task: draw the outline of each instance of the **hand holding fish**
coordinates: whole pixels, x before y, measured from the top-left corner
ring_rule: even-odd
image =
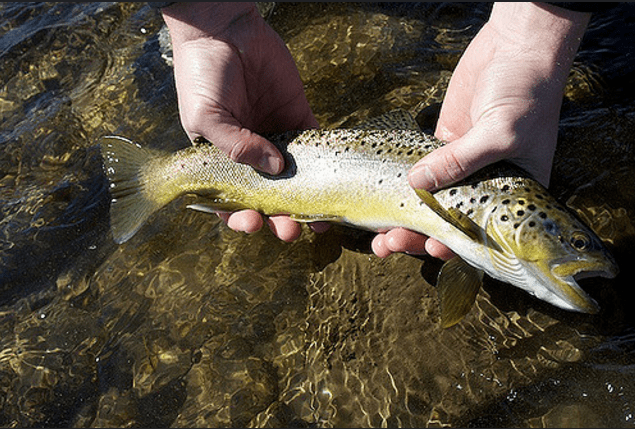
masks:
[[[253,3],[231,3],[177,3],[162,9],[173,42],[175,77],[182,125],[191,140],[201,136],[213,143],[237,162],[248,164],[266,173],[278,174],[284,166],[283,158],[275,146],[258,134],[319,127],[305,97],[302,83],[292,57],[280,37],[263,20]],[[263,226],[263,217],[252,209],[219,215],[233,229],[245,232],[255,232]],[[290,241],[300,236],[300,225],[285,216],[270,216],[267,221],[273,232],[282,240]]]
[[[436,138],[452,142],[430,153],[413,167],[409,175],[410,184],[415,188],[435,191],[464,179],[483,167],[506,158],[522,167],[544,186],[548,186],[557,137],[559,114],[567,77],[591,13],[574,12],[551,6],[532,3],[511,3],[499,2],[494,5],[490,19],[468,46],[452,75],[435,133]],[[453,256],[449,249],[436,241],[407,230],[396,229],[377,236],[372,243],[375,254],[384,257],[394,252],[427,253],[446,260]]]

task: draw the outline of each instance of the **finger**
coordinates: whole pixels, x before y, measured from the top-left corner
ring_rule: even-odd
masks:
[[[274,175],[278,174],[284,169],[284,160],[280,152],[271,142],[259,135],[243,127],[232,118],[227,118],[225,114],[210,115],[204,127],[199,127],[199,133],[229,156],[233,161],[249,165],[263,172]]]
[[[396,228],[384,233],[378,233],[373,239],[371,243],[371,248],[377,256],[383,258],[389,256],[390,254],[400,252],[415,255],[422,255],[427,253],[425,249],[425,244],[427,237],[409,230],[402,228]]]
[[[395,228],[386,233],[385,243],[387,248],[393,253],[400,252],[415,255],[422,255],[427,253],[425,249],[425,244],[428,238],[425,236],[404,228]]]
[[[393,253],[389,250],[386,244],[386,233],[378,233],[373,239],[371,243],[371,248],[373,252],[380,258],[384,258]]]
[[[417,189],[425,189],[429,191],[436,191],[464,179],[485,166],[505,158],[507,154],[505,145],[497,143],[496,137],[475,127],[462,137],[447,144],[431,152],[414,165],[407,176],[411,186]]]
[[[432,238],[431,238],[426,241],[425,246],[425,251],[430,255],[436,258],[443,260],[447,260],[451,259],[457,255],[449,248],[438,241]]]
[[[311,222],[310,224],[309,222],[309,226],[314,232],[318,233],[322,233],[330,229],[331,225],[329,222]]]
[[[295,240],[301,235],[301,225],[293,220],[287,215],[277,215],[268,217],[267,222],[268,225],[274,234],[280,239],[286,242],[290,242]]]
[[[259,231],[262,227],[264,223],[261,215],[257,212],[253,210],[245,210],[229,214],[220,214],[221,218],[225,217],[228,227],[236,231],[248,233],[253,233]]]

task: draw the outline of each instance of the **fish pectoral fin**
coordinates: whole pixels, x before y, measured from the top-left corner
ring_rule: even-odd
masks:
[[[310,214],[312,215],[295,213],[293,214],[289,214],[290,218],[298,222],[317,222],[321,221],[326,222],[341,222],[342,220],[341,218],[336,216],[323,214]]]
[[[407,111],[403,109],[396,109],[374,118],[369,119],[354,127],[352,129],[365,130],[404,130],[421,131],[420,127],[413,116]]]
[[[423,189],[415,189],[416,193],[421,200],[436,213],[449,223],[458,229],[472,239],[480,243],[485,244],[483,237],[483,229],[479,226],[466,215],[454,208],[447,209],[442,206],[431,193]]]
[[[482,271],[469,265],[459,257],[455,257],[444,264],[441,269],[438,276],[437,287],[440,305],[441,321],[442,328],[447,328],[452,326],[459,322],[470,310],[482,285],[483,273]]]

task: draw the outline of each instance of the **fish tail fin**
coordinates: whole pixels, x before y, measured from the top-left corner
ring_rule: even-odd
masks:
[[[125,138],[116,136],[107,136],[102,138],[100,146],[106,174],[110,183],[109,188],[111,195],[110,220],[114,241],[119,244],[126,242],[140,229],[143,224],[154,212],[160,208],[163,204],[153,199],[146,188],[146,180],[143,174],[143,168],[152,158],[158,156],[149,149],[144,148]]]

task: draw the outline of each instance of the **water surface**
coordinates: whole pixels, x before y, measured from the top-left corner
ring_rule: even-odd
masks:
[[[383,260],[369,253],[369,235],[338,226],[321,235],[305,230],[300,240],[287,245],[265,230],[249,236],[229,230],[216,217],[184,209],[192,198],[180,198],[156,214],[136,236],[122,246],[114,245],[108,229],[108,193],[97,146],[100,136],[116,133],[153,147],[174,150],[189,144],[179,124],[172,70],[160,14],[143,3],[5,3],[0,6],[0,392],[0,423],[4,426],[203,426],[330,426],[611,427],[633,427],[635,402],[635,321],[629,298],[634,276],[635,70],[632,9],[626,3],[594,16],[568,82],[551,192],[583,218],[613,250],[622,272],[615,280],[589,279],[583,285],[603,308],[597,316],[560,311],[504,284],[488,280],[472,312],[457,327],[441,330],[434,281],[440,262],[397,254]],[[432,131],[447,82],[464,48],[488,17],[490,4],[402,4],[286,3],[262,7],[267,19],[286,41],[298,65],[312,107],[322,127],[348,126],[399,107],[415,112],[423,128]]]

